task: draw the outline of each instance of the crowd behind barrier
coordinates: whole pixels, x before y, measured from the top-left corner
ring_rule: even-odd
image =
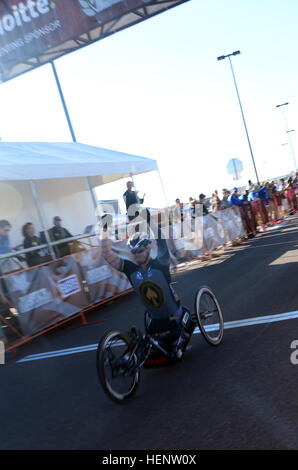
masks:
[[[285,178],[271,181],[265,181],[261,184],[248,181],[248,185],[240,190],[236,187],[230,190],[224,188],[220,198],[217,190],[213,193],[211,198],[206,198],[205,194],[201,194],[197,200],[190,197],[188,203],[181,203],[180,199],[176,199],[175,212],[176,210],[176,219],[183,219],[188,212],[193,216],[196,204],[201,204],[203,208],[203,215],[214,214],[218,213],[230,207],[238,207],[240,211],[242,221],[245,233],[248,238],[253,238],[257,232],[266,230],[266,227],[279,223],[283,220],[286,215],[292,215],[296,213],[298,206],[297,202],[298,186],[298,172]]]
[[[99,238],[92,233],[85,236],[94,237],[99,245],[86,244],[82,250],[55,260],[48,261],[40,265],[24,269],[22,263],[12,256],[1,261],[10,265],[0,279],[0,334],[8,344],[18,344],[25,338],[29,338],[51,327],[75,316],[94,305],[130,290],[131,286],[126,276],[110,267],[102,257]],[[164,230],[169,234],[168,241],[173,267],[183,260],[189,259],[190,253],[192,258],[243,235],[243,229],[240,214],[238,208],[231,208],[221,212],[220,216],[211,214],[201,219],[201,223],[193,225],[191,216],[181,224],[171,220],[167,223],[166,215],[163,220]],[[127,245],[130,230],[136,230],[131,225],[139,225],[139,219],[135,219],[124,227],[121,233],[126,235],[119,241],[114,230],[114,249],[128,259],[131,255]],[[162,219],[163,214],[159,211]]]
[[[18,251],[12,250],[9,241],[9,233],[12,228],[8,220],[0,220],[0,337],[9,345],[19,344],[24,339],[45,331],[50,327],[73,317],[101,302],[130,290],[131,286],[126,277],[109,266],[102,257],[99,238],[95,232],[95,225],[90,225],[83,235],[74,236],[63,227],[60,217],[54,216],[54,226],[45,234],[35,235],[35,228],[32,223],[24,224],[22,231],[24,240]],[[216,190],[209,199],[201,193],[197,200],[190,198],[186,205],[177,198],[175,206],[162,210],[139,209],[135,217],[131,217],[123,224],[113,227],[114,249],[124,256],[131,257],[126,243],[129,235],[140,228],[141,218],[145,224],[156,214],[166,236],[171,257],[171,267],[175,268],[179,263],[195,259],[203,259],[204,255],[244,237],[252,238],[259,231],[265,230],[267,226],[279,222],[288,214],[294,214],[297,209],[298,172],[293,177],[277,182],[266,182],[262,185],[249,182],[248,187],[239,192],[237,187],[230,191],[223,189],[221,198]],[[49,250],[49,241],[54,253],[54,260]]]

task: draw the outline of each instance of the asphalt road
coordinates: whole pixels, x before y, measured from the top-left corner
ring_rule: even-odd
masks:
[[[200,335],[194,335],[191,342],[192,347],[181,363],[162,369],[142,370],[140,385],[133,399],[123,405],[118,405],[109,400],[102,390],[96,375],[94,348],[61,356],[18,362],[23,358],[42,353],[96,344],[105,331],[114,327],[127,329],[133,324],[143,326],[143,310],[134,294],[130,294],[88,315],[88,320],[101,322],[82,327],[76,322],[37,339],[19,350],[19,356],[0,367],[1,393],[1,430],[0,449],[90,449],[155,450],[178,449],[190,450],[217,449],[298,449],[297,423],[298,419],[298,366],[291,363],[291,343],[298,338],[298,318],[270,322],[278,315],[298,310],[298,216],[277,229],[265,233],[209,262],[187,264],[174,275],[175,287],[184,305],[192,308],[195,292],[201,284],[207,284],[214,290],[221,305],[227,327],[232,321],[252,319],[251,324],[239,323],[237,327],[226,328],[222,344],[216,348],[209,346]],[[261,319],[259,324],[254,321],[257,317]]]

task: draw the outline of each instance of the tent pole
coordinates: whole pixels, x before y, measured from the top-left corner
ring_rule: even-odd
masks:
[[[133,174],[134,173],[130,172],[130,177],[133,183],[133,185],[136,191],[135,181],[134,180]]]
[[[94,193],[94,191],[91,184],[90,176],[87,176],[86,179],[88,187],[92,200],[93,204],[95,209],[97,209],[97,199]]]
[[[52,259],[56,259],[55,253],[51,245],[51,243],[47,229],[46,229],[42,214],[41,206],[34,181],[30,180],[30,186],[32,195],[35,203],[42,229],[44,233],[47,243]]]
[[[59,93],[63,108],[70,132],[73,142],[76,142],[76,138],[71,121],[64,97],[63,93],[59,79],[55,65],[53,61],[50,61],[51,64],[55,79],[56,83]]]
[[[167,197],[163,183],[160,172],[158,167],[157,166],[157,170],[159,177],[161,185],[165,200],[167,208],[168,206],[169,208],[169,205]]]
[[[73,142],[75,143],[77,142],[76,138],[70,117],[64,96],[58,75],[54,62],[55,61],[51,61],[51,64],[55,79],[58,90],[63,108],[69,129]],[[86,177],[87,183],[87,184],[91,197],[94,208],[97,209],[97,200],[94,194],[94,193],[89,176]]]

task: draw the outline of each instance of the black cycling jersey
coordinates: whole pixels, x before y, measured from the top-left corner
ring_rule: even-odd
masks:
[[[126,274],[131,283],[152,319],[164,319],[177,314],[180,309],[180,302],[170,285],[171,281],[171,276],[169,267],[170,261],[170,257],[166,240],[162,239],[157,239],[158,253],[157,258],[149,260],[145,271],[138,265],[126,259],[121,259],[120,262],[119,270]]]

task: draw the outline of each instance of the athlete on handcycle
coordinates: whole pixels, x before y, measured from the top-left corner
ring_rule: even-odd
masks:
[[[156,337],[157,341],[162,343],[166,349],[172,349],[175,354],[176,358],[181,358],[196,325],[196,322],[192,320],[190,314],[185,308],[180,306],[180,302],[171,285],[170,262],[170,256],[166,240],[161,237],[161,229],[158,227],[158,236],[156,240],[158,252],[156,258],[151,258],[151,239],[145,232],[137,232],[128,240],[128,245],[133,256],[134,262],[119,257],[111,248],[112,241],[108,237],[107,229],[103,231],[102,242],[103,258],[113,267],[126,275],[144,306],[147,314],[146,328],[148,333]]]

